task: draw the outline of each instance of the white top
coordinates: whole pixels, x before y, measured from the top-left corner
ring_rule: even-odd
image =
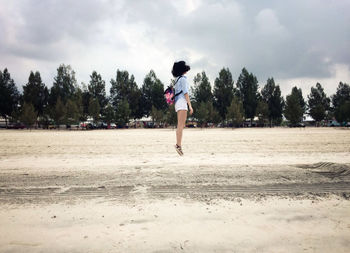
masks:
[[[182,93],[175,97],[175,102],[180,99],[184,99],[185,101],[185,94],[188,93],[189,89],[189,85],[186,76],[181,76],[176,79],[176,81],[177,81],[175,85],[175,94],[176,94],[182,91]]]

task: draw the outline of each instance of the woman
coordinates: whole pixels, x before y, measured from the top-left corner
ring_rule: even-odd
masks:
[[[182,146],[181,148],[183,128],[184,129],[187,116],[187,112],[189,108],[190,115],[192,115],[193,111],[189,97],[188,91],[189,87],[186,76],[183,76],[191,69],[184,61],[180,61],[174,63],[172,71],[173,76],[176,78],[175,89],[175,110],[177,113],[177,119],[178,125],[177,123],[176,138],[176,142],[175,149],[181,157],[183,155]]]

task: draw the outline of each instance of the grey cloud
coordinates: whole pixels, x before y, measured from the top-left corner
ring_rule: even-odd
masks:
[[[32,1],[26,6],[21,7],[22,16],[25,20],[25,24],[22,28],[20,39],[37,44],[48,43],[54,43],[67,35],[80,40],[86,40],[92,34],[96,34],[96,28],[95,24],[109,15],[108,6],[100,4],[99,1],[92,0],[78,1],[60,0],[62,1],[45,1],[35,0],[37,1]]]
[[[235,71],[245,66],[263,79],[273,75],[278,78],[305,77],[327,77],[331,75],[330,66],[337,63],[350,64],[350,30],[348,26],[350,19],[347,14],[350,9],[350,1],[256,1],[204,1],[200,8],[186,16],[182,16],[166,2],[158,1],[150,5],[143,1],[141,7],[137,1],[136,6],[128,4],[124,7],[130,11],[129,22],[142,22],[149,25],[150,29],[156,31],[152,34],[168,38],[166,43],[175,51],[179,51],[183,48],[189,48],[202,54],[204,58],[209,58],[208,62],[214,62],[218,65],[228,66]]]
[[[99,26],[99,22],[111,17],[114,5],[111,1],[99,1],[95,0],[75,1],[64,0],[58,1],[46,1],[34,0],[32,1],[14,1],[11,3],[16,11],[16,15],[20,17],[20,20],[11,20],[16,30],[12,31],[16,36],[10,41],[0,41],[4,50],[13,55],[36,59],[54,60],[64,59],[69,53],[69,43],[74,42],[86,45],[98,39],[102,29]],[[6,31],[5,22],[0,27],[0,31]],[[6,17],[2,17],[2,19],[6,18],[11,19],[11,14]],[[4,0],[0,5],[4,4]]]
[[[272,0],[247,1],[243,0],[202,0],[198,8],[190,12],[186,8],[187,0],[175,5],[173,1],[156,0],[152,1],[138,0],[128,1],[96,0],[74,1],[63,0],[59,1],[42,1],[36,0],[20,1],[10,1],[16,13],[3,14],[0,10],[0,34],[13,32],[14,40],[0,35],[0,53],[36,59],[62,62],[69,58],[74,44],[90,50],[103,50],[105,45],[126,55],[129,49],[120,30],[128,31],[128,27],[132,26],[134,32],[140,31],[145,40],[153,42],[153,50],[161,48],[173,53],[172,57],[181,57],[191,62],[195,71],[205,70],[210,76],[216,77],[221,67],[229,67],[236,79],[244,66],[256,75],[262,84],[272,75],[275,79],[308,78],[326,78],[332,75],[332,65],[343,64],[350,66],[350,14],[350,1],[292,0],[288,1]],[[13,14],[19,20],[11,20],[13,27],[8,28],[7,25]],[[5,0],[0,0],[0,8],[9,2]],[[137,58],[128,63],[138,65]],[[117,60],[116,64],[123,64],[123,58]],[[108,36],[113,27],[114,37]],[[143,66],[138,66],[134,69],[143,69]],[[75,59],[75,64],[79,64],[79,59]],[[191,60],[191,55],[197,56]],[[150,70],[154,66],[147,66]]]

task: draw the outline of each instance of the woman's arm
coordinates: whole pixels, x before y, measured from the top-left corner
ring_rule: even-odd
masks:
[[[186,100],[189,107],[190,112],[189,112],[191,116],[193,113],[193,109],[191,105],[191,101],[190,101],[188,93],[184,94]]]

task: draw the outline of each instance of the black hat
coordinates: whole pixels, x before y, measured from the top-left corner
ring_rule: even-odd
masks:
[[[173,66],[172,73],[174,77],[177,77],[182,75],[186,72],[190,70],[190,66],[186,65],[185,61],[178,61],[180,62],[175,62]]]

